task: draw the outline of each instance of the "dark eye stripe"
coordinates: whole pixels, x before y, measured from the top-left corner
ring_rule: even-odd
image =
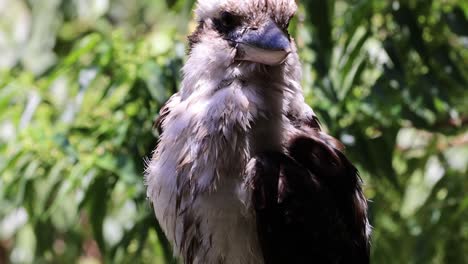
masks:
[[[225,27],[229,27],[233,26],[236,22],[236,17],[232,14],[228,12],[223,12],[221,15],[221,21]]]
[[[221,33],[227,33],[231,31],[241,24],[241,18],[229,12],[222,12],[218,19],[217,18],[213,19],[213,22],[217,30]]]

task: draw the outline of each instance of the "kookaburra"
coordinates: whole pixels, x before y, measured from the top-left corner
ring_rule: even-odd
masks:
[[[322,131],[317,118],[311,108],[305,103],[301,85],[301,67],[294,41],[288,33],[288,24],[298,8],[293,0],[199,0],[196,7],[198,26],[189,38],[189,54],[183,69],[183,79],[179,92],[172,96],[161,110],[157,125],[160,130],[159,143],[146,169],[147,195],[153,204],[157,220],[174,247],[174,252],[186,263],[217,264],[286,263],[369,263],[369,227],[367,216],[367,202],[363,195],[357,170],[344,155],[342,144]]]

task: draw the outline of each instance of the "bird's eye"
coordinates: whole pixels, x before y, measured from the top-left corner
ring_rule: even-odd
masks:
[[[238,19],[236,16],[229,12],[222,12],[220,17],[220,21],[223,27],[227,29],[232,28],[238,25],[239,20]]]

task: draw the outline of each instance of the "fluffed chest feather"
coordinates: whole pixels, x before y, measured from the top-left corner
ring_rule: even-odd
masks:
[[[258,107],[263,105],[258,91],[254,91],[249,87],[242,86],[242,82],[233,81],[229,86],[218,90],[213,94],[194,94],[174,105],[164,124],[164,131],[153,159],[149,164],[147,176],[148,186],[148,194],[154,203],[156,215],[169,239],[175,242],[175,251],[185,256],[192,256],[193,263],[214,263],[222,260],[226,263],[261,263],[261,255],[257,239],[254,215],[244,203],[245,199],[248,195],[242,185],[245,168],[253,152],[260,148],[258,143],[267,145],[274,141],[271,135],[276,135],[266,124],[280,119],[271,118],[263,109]],[[260,137],[262,141],[256,139]]]

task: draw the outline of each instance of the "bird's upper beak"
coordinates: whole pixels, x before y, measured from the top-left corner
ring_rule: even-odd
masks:
[[[269,21],[261,27],[254,29],[250,28],[248,29],[236,39],[237,47],[237,53],[236,60],[249,61],[269,65],[278,65],[284,62],[286,58],[291,51],[290,41],[288,36],[272,21]]]

